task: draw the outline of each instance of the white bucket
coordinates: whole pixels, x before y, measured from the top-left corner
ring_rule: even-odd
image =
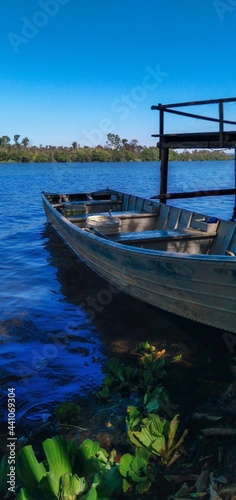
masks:
[[[87,217],[86,226],[88,228],[92,228],[106,235],[113,234],[117,234],[121,232],[121,219],[110,216],[102,216],[98,215],[96,216],[91,216]]]

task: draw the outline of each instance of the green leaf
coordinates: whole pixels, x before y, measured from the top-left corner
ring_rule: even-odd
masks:
[[[133,434],[137,437],[142,444],[148,448],[154,440],[154,437],[148,428],[144,427],[139,433],[134,432]]]
[[[127,434],[129,441],[133,444],[138,447],[143,446],[139,439],[139,437],[141,433],[142,432],[136,431],[137,432],[132,431],[128,431]]]
[[[112,466],[109,461],[109,457],[106,451],[100,447],[98,442],[94,442],[90,439],[86,439],[79,447],[77,456],[78,460],[76,463],[76,470],[79,470],[80,474],[91,480],[94,474],[101,471],[104,472]]]
[[[146,481],[147,477],[145,476],[141,476],[135,473],[134,471],[130,470],[129,474],[129,478],[135,483],[138,483]]]
[[[97,442],[95,442],[90,439],[85,439],[82,444],[79,446],[80,456],[82,456],[84,460],[88,459],[94,456],[98,453],[99,447],[99,443]]]
[[[147,425],[149,424],[151,432],[156,436],[160,436],[163,435],[163,430],[166,420],[159,417],[159,415],[154,414],[150,413],[152,414],[149,414],[148,418],[143,420],[143,422],[146,426]]]
[[[42,495],[41,493],[37,493],[32,495],[28,492],[27,492],[25,488],[21,488],[21,489],[17,496],[16,495],[16,500],[42,500]]]
[[[149,480],[145,480],[147,481],[137,484],[135,489],[136,493],[141,494],[143,494],[149,490],[152,484],[153,483]]]
[[[97,495],[96,486],[94,485],[92,485],[90,489],[86,495],[82,497],[81,496],[81,500],[97,500],[98,496]]]
[[[108,458],[109,456],[106,450],[102,448],[99,448],[98,452],[97,450],[97,455],[96,455],[99,461],[103,462],[105,464],[109,463],[108,462]]]
[[[154,391],[151,386],[148,390],[144,397],[144,404],[146,408],[146,409],[149,413],[160,408],[160,405],[158,399],[161,393],[160,388],[156,388]]]
[[[151,447],[151,451],[154,452],[159,455],[163,449],[164,452],[166,446],[164,437],[163,436],[155,439],[156,440],[152,442]]]
[[[131,484],[125,479],[123,479],[123,492],[125,493],[131,488]]]
[[[71,481],[71,485],[76,494],[78,494],[82,493],[85,489],[87,484],[85,478],[81,478],[76,474],[72,476]]]
[[[125,477],[127,477],[127,475],[130,470],[131,463],[133,459],[133,457],[131,454],[127,453],[123,455],[122,455],[121,459],[120,457],[119,468],[120,474]]]
[[[38,462],[35,456],[33,449],[31,445],[26,445],[28,446],[23,447],[19,453],[17,458],[16,467],[17,475],[20,483],[21,483],[25,486],[26,490],[32,493],[37,490],[38,484],[42,478],[42,477],[46,475],[46,470],[43,464]]]
[[[48,463],[50,468],[50,472],[59,480],[63,474],[72,472],[75,455],[76,448],[74,442],[68,442],[61,436],[56,436],[51,439],[47,439],[43,442],[43,446]]]
[[[76,475],[69,474],[65,474],[61,477],[60,484],[60,497],[59,495],[60,500],[76,500],[78,494],[83,493],[87,486],[87,484],[85,478],[80,478]]]
[[[168,451],[171,450],[171,449],[174,444],[175,437],[179,424],[179,416],[177,413],[171,421],[169,427],[168,439],[167,444],[167,449]]]
[[[130,406],[127,408],[127,412],[128,416],[127,415],[126,421],[127,429],[133,429],[139,425],[142,420],[142,416],[135,406]]]
[[[27,492],[25,488],[21,488],[21,489],[17,496],[16,495],[16,500],[41,500],[42,498],[42,496],[40,492],[39,496],[33,496],[29,493]]]
[[[97,485],[97,490],[98,498],[111,498],[115,493],[117,494],[122,492],[122,478],[120,474],[119,470],[117,466],[114,466],[108,471],[103,474],[102,475],[98,487]]]
[[[140,448],[136,448],[135,451],[135,457],[143,458],[146,462],[148,462],[151,455],[151,454],[147,448],[141,447]]]
[[[145,459],[138,457],[134,457],[131,464],[131,469],[137,474],[139,475],[145,473],[146,475],[147,469],[147,463]]]
[[[8,455],[4,455],[2,458],[0,466],[0,491],[4,491],[3,492],[7,491],[8,486],[7,481],[7,474],[9,473],[10,467],[8,463]]]
[[[50,472],[46,472],[48,473],[43,477],[39,483],[38,487],[40,491],[44,494],[45,498],[49,500],[53,500],[58,499],[59,491],[59,478],[54,474]]]
[[[104,385],[101,390],[97,393],[97,396],[102,399],[107,399],[109,395],[109,389],[108,385]]]
[[[106,386],[112,385],[113,384],[115,380],[113,375],[109,374],[107,374],[104,379],[103,382]]]

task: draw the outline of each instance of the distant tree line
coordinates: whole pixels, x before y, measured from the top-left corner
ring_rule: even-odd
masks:
[[[116,162],[157,161],[159,158],[159,151],[156,147],[152,147],[141,146],[136,139],[129,141],[126,139],[121,139],[117,134],[109,133],[107,139],[105,146],[99,145],[95,147],[83,146],[82,148],[76,141],[72,142],[71,147],[55,146],[50,145],[31,146],[29,138],[25,136],[20,142],[20,135],[15,133],[12,145],[11,140],[7,135],[0,137],[0,162],[15,162],[19,163],[36,162],[40,163],[47,162]],[[186,161],[227,160],[235,156],[227,154],[223,151],[207,150],[199,150],[178,152],[174,150],[170,150],[169,161]]]

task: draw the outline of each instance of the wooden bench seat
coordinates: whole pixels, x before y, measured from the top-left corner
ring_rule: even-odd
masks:
[[[163,240],[167,240],[200,239],[205,239],[214,237],[217,234],[216,231],[207,232],[189,228],[182,228],[184,229],[162,230],[152,230],[132,232],[120,233],[119,235],[115,235],[112,239],[118,242],[123,243],[132,243],[146,241],[152,241],[157,240],[161,241]]]
[[[91,200],[72,201],[63,203],[63,207],[66,208],[74,207],[84,205],[108,205],[121,206],[122,202],[120,201],[112,200],[108,199],[104,200],[95,200]]]
[[[111,215],[114,217],[118,217],[122,220],[133,219],[149,219],[156,218],[158,214],[154,213],[143,212],[131,211],[117,211],[113,210]],[[75,222],[73,223],[79,222],[88,217],[93,215],[97,215],[110,216],[109,212],[91,212],[93,213],[74,215],[70,215],[67,219],[71,222]]]

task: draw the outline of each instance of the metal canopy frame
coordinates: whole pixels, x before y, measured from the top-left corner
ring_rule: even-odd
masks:
[[[151,136],[160,138],[157,146],[160,150],[160,158],[161,162],[160,175],[160,194],[154,198],[161,199],[165,204],[167,199],[182,198],[187,198],[197,196],[215,196],[231,194],[236,194],[236,173],[235,176],[235,189],[212,190],[206,191],[207,190],[181,193],[167,193],[168,177],[168,169],[169,149],[190,148],[188,149],[199,148],[215,149],[224,148],[235,148],[235,163],[236,161],[236,131],[224,131],[224,124],[236,125],[236,121],[228,120],[224,120],[224,103],[236,103],[236,97],[229,98],[209,100],[164,104],[158,103],[150,108],[159,111],[159,134],[154,134]],[[165,113],[170,113],[182,116],[218,123],[220,128],[214,132],[166,134],[164,131],[164,119]],[[217,118],[181,111],[173,108],[207,105],[216,103],[218,106],[219,117]],[[236,162],[235,164],[235,173],[236,171]]]
[[[202,120],[211,121],[219,123],[219,132],[218,130],[219,138],[219,148],[224,147],[224,124],[236,125],[236,121],[224,120],[224,103],[236,102],[236,97],[231,98],[227,98],[214,100],[210,100],[187,102],[178,103],[170,104],[159,104],[150,108],[153,110],[159,110],[159,134],[152,136],[155,137],[159,137],[161,138],[159,147],[162,147],[162,142],[165,137],[168,137],[168,134],[164,134],[164,113],[170,113],[188,117],[195,118]],[[204,105],[208,105],[210,104],[218,104],[219,110],[219,118],[215,118],[202,115],[185,112],[172,109],[174,108],[195,106]],[[177,138],[178,136],[182,137],[185,136],[187,141],[191,142],[192,137],[196,134],[176,134]],[[236,132],[228,132],[235,135],[235,143],[234,147],[236,147]],[[175,148],[182,147],[181,143],[179,147],[177,140]]]

